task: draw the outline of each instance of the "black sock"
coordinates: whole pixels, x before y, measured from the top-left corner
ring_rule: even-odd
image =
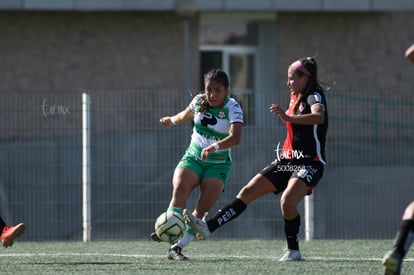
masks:
[[[414,220],[403,220],[400,226],[400,228],[397,234],[394,246],[404,257],[407,252],[409,248],[414,240]]]
[[[285,223],[285,224],[284,228],[287,241],[287,248],[291,250],[299,250],[299,233],[301,220],[300,219],[300,215],[297,216],[297,217],[291,220],[288,220],[284,219]]]
[[[221,209],[210,219],[207,222],[208,227],[211,233],[217,229],[222,226],[226,223],[234,219],[240,215],[247,207],[247,206],[244,202],[237,198],[235,198],[232,202]]]
[[[2,218],[0,216],[0,235],[3,229],[6,225],[6,224]]]

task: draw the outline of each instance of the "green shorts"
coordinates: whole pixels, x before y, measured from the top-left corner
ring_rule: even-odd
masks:
[[[228,182],[228,179],[230,175],[232,164],[233,163],[229,160],[223,163],[212,163],[201,161],[185,154],[178,164],[176,168],[184,168],[192,171],[198,176],[200,181],[205,178],[216,178],[222,182],[226,186]]]

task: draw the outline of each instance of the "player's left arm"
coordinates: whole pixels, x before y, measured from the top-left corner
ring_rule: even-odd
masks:
[[[225,138],[208,146],[204,148],[203,149],[201,153],[201,159],[204,160],[208,159],[208,156],[218,150],[223,150],[237,145],[240,141],[242,132],[243,124],[240,122],[237,122],[230,124],[229,131],[229,135]]]
[[[310,108],[310,113],[303,114],[297,115],[286,116],[286,121],[296,124],[308,125],[323,124],[325,117],[325,100],[323,96],[318,92],[314,92],[307,96],[306,101]]]
[[[238,145],[241,139],[243,124],[238,122],[230,124],[229,131],[229,135],[225,138],[217,142],[220,150],[227,149],[232,147]]]
[[[229,127],[228,136],[221,140],[215,143],[218,145],[218,150],[222,150],[230,148],[234,146],[238,145],[241,139],[242,131],[244,123],[243,116],[243,112],[238,102],[234,101],[231,106],[229,110],[229,120],[230,124]]]
[[[323,105],[319,103],[316,103],[311,106],[311,113],[298,115],[286,116],[286,121],[296,124],[311,125],[318,124],[322,124],[324,121],[324,115],[325,109],[324,105]]]

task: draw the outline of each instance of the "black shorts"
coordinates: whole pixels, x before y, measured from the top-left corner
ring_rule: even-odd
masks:
[[[274,194],[278,194],[284,191],[287,187],[288,182],[290,178],[299,178],[303,180],[307,186],[308,186],[312,189],[317,185],[319,181],[323,176],[324,166],[321,162],[317,161],[300,159],[301,160],[282,160],[273,162],[258,173],[269,179],[277,190]]]

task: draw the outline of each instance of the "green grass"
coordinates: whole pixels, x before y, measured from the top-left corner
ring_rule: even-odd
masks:
[[[83,242],[21,242],[17,240],[14,246],[0,251],[0,274],[210,274],[338,274],[383,274],[381,259],[392,244],[392,240],[325,240],[301,241],[302,261],[281,263],[277,261],[282,252],[285,242],[281,240],[219,240],[195,241],[182,251],[189,258],[188,262],[172,262],[165,257],[169,244],[146,241],[114,241],[81,243]],[[402,274],[414,274],[414,253],[410,251],[404,261]]]

